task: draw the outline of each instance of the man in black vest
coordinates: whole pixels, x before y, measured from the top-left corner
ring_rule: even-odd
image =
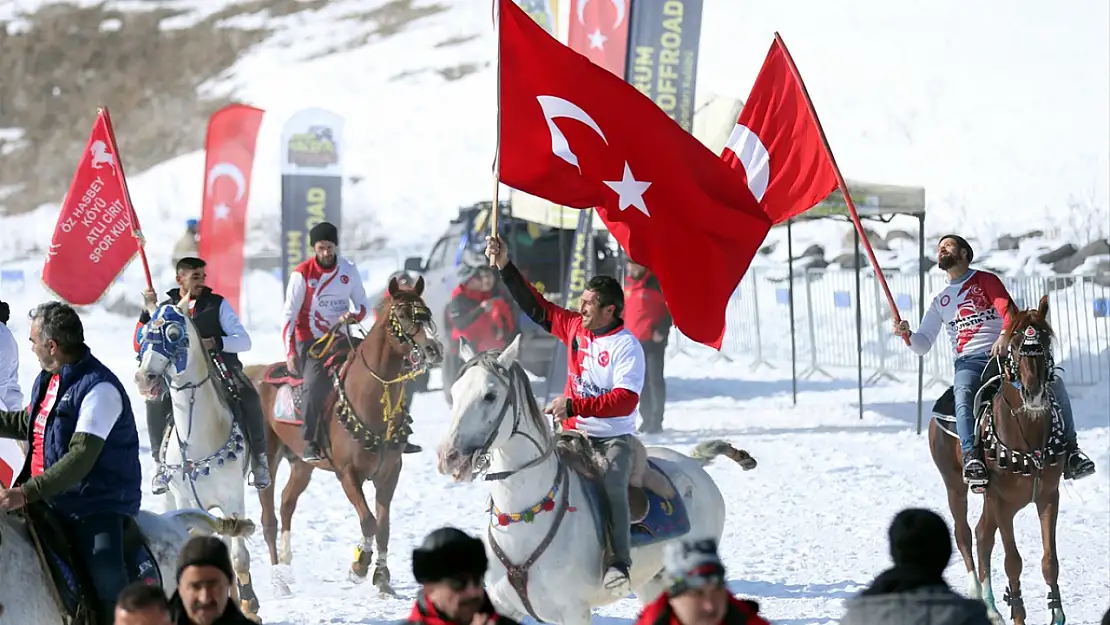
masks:
[[[179,287],[166,292],[167,298],[157,306],[179,302],[183,292],[188,292],[192,298],[191,318],[202,338],[203,345],[214,357],[222,360],[231,379],[225,382],[234,387],[234,393],[239,397],[239,405],[234,413],[247,441],[251,460],[251,474],[247,483],[261,490],[267,488],[271,482],[266,453],[265,422],[260,399],[253,385],[242,371],[243,365],[236,354],[251,350],[251,339],[230,304],[206,286],[206,262],[196,257],[185,257],[178,261],[176,268],[176,281]],[[147,420],[152,452],[157,463],[163,463],[160,454],[165,428],[172,414],[172,403],[168,394],[156,400],[147,400]],[[152,484],[153,494],[162,494],[168,490],[167,480],[162,471],[157,471]],[[155,305],[156,295],[150,290],[143,293],[148,308]],[[144,310],[139,320],[140,328],[150,321],[150,314]]]

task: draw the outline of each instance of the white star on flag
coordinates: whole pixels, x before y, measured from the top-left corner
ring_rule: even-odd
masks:
[[[624,167],[622,181],[602,181],[619,195],[619,209],[623,211],[632,206],[639,210],[648,217],[651,217],[644,200],[643,195],[652,183],[644,181],[638,181],[634,177],[626,160]]]
[[[215,215],[217,219],[228,219],[230,212],[230,207],[224,203],[219,203],[214,207],[215,211]]]
[[[590,48],[602,50],[605,42],[608,38],[601,33],[600,29],[595,29],[594,33],[589,33],[588,38],[590,42]]]

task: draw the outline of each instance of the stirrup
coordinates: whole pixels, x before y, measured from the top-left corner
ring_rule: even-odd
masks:
[[[160,466],[156,471],[151,483],[152,490],[152,494],[157,495],[165,494],[169,489],[169,478],[165,474],[163,469]]]

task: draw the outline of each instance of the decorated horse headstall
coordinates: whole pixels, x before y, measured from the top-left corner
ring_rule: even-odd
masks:
[[[187,362],[189,346],[189,338],[186,325],[187,321],[182,313],[172,306],[166,306],[161,309],[158,317],[153,319],[144,326],[141,331],[140,349],[137,355],[137,360],[141,361],[146,351],[152,349],[168,359],[178,371],[184,371],[187,366]]]
[[[390,331],[394,338],[398,340],[403,347],[409,347],[408,359],[413,368],[418,368],[423,364],[424,358],[423,352],[414,337],[423,329],[427,336],[435,336],[436,328],[431,311],[424,303],[410,302],[400,302],[394,301],[390,306],[387,321]],[[408,319],[413,328],[411,332],[406,332],[402,323],[399,311],[406,310]]]
[[[1012,343],[1001,363],[1005,378],[1012,383],[1020,380],[1018,364],[1021,358],[1044,358],[1046,362],[1044,377],[1046,382],[1052,376],[1055,369],[1054,361],[1051,352],[1045,348],[1042,338],[1042,332],[1035,327],[1031,325],[1026,327],[1022,334],[1020,343],[1015,348]]]

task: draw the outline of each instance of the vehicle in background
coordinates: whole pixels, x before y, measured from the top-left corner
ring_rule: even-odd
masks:
[[[425,281],[424,299],[435,316],[438,338],[448,348],[443,365],[443,382],[445,392],[454,381],[459,367],[458,347],[451,342],[451,328],[447,313],[452,291],[459,285],[459,265],[484,262],[485,239],[489,232],[490,201],[460,208],[457,216],[434,244],[426,257],[411,257],[405,260],[404,269],[412,274],[423,276]],[[550,302],[562,303],[562,282],[572,251],[575,230],[550,227],[512,217],[509,202],[501,202],[499,208],[498,232],[509,244],[511,260]],[[521,338],[521,365],[536,376],[546,377],[555,354],[556,340],[527,317],[505,292],[512,306]],[[616,251],[606,230],[594,234],[597,273],[616,275],[618,263]]]

